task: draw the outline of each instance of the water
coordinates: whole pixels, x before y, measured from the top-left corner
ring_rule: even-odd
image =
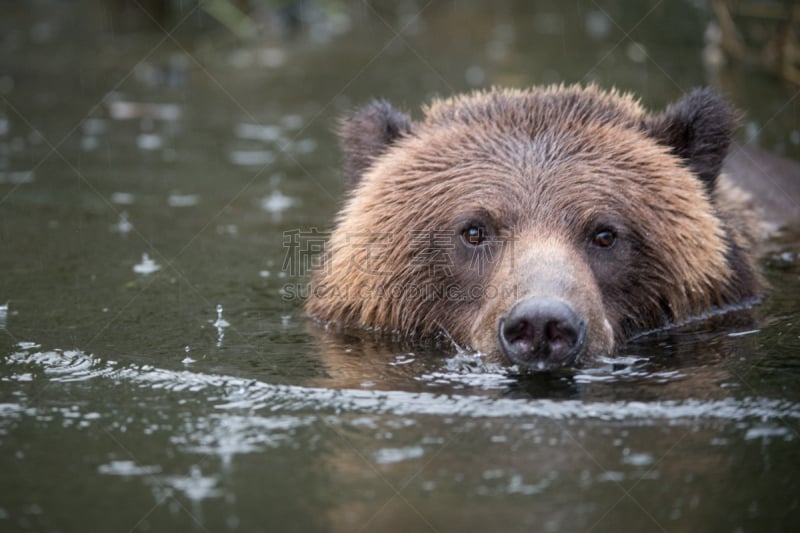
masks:
[[[635,340],[620,354],[573,373],[527,377],[456,349],[382,340],[368,332],[339,337],[306,320],[291,288],[305,277],[285,267],[287,231],[328,228],[344,193],[332,129],[339,114],[370,97],[385,97],[412,111],[429,97],[482,86],[592,80],[637,92],[648,106],[660,107],[692,85],[716,83],[748,114],[741,134],[773,152],[800,159],[795,88],[741,67],[705,68],[703,35],[711,13],[696,2],[531,3],[519,1],[500,5],[396,2],[375,8],[358,3],[308,10],[298,32],[282,34],[276,18],[270,34],[243,44],[186,4],[163,23],[176,28],[173,39],[132,16],[123,24],[101,3],[81,13],[55,1],[5,6],[0,28],[0,412],[0,530],[105,531],[460,531],[464,530],[553,531],[789,531],[800,519],[800,283],[800,233],[795,229],[771,243],[763,261],[772,288],[758,307]]]

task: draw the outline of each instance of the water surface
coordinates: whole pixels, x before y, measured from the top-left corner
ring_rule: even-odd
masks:
[[[242,41],[187,3],[160,22],[169,34],[145,20],[122,24],[102,3],[88,5],[84,11],[47,1],[5,6],[0,23],[0,475],[0,530],[85,531],[407,531],[791,531],[800,520],[800,304],[800,232],[792,229],[771,243],[763,262],[771,288],[760,306],[637,340],[617,355],[575,372],[526,378],[455,348],[386,342],[369,334],[333,335],[302,317],[302,302],[285,296],[306,278],[284,270],[286,231],[327,231],[344,192],[333,128],[336,116],[371,97],[384,97],[411,111],[431,97],[484,86],[593,81],[637,92],[649,107],[659,108],[693,86],[713,83],[747,111],[740,137],[779,155],[800,159],[796,88],[740,66],[710,68],[703,60],[703,36],[712,12],[700,2],[508,2],[492,7],[476,2],[398,2],[385,5],[309,3],[295,31],[266,7],[269,33]]]

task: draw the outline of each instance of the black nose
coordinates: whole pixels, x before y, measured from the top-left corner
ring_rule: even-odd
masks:
[[[499,343],[503,351],[512,362],[532,370],[551,370],[574,363],[584,344],[586,329],[585,324],[568,303],[560,299],[545,297],[533,297],[519,301],[499,324]]]

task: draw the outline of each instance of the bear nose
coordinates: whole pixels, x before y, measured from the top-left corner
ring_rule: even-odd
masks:
[[[515,304],[507,316],[499,321],[499,343],[504,353],[512,362],[532,370],[551,370],[570,365],[574,363],[583,346],[586,332],[586,325],[567,302],[559,299],[547,297],[533,297],[522,300]]]

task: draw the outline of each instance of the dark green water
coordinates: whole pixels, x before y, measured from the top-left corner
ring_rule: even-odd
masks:
[[[592,81],[638,93],[649,107],[661,107],[694,85],[715,84],[747,113],[742,135],[775,154],[800,159],[799,89],[742,67],[704,67],[703,34],[712,14],[703,2],[449,2],[323,3],[325,11],[308,11],[298,33],[271,33],[244,44],[180,1],[160,28],[114,23],[102,4],[36,1],[3,4],[0,22],[0,291],[0,365],[0,531],[78,531],[794,531],[800,521],[800,292],[800,233],[789,231],[763,261],[772,289],[756,309],[633,342],[622,354],[571,375],[519,379],[471,355],[377,342],[369,337],[337,338],[306,322],[299,301],[285,297],[288,284],[304,282],[284,274],[284,231],[328,228],[344,193],[333,127],[338,114],[371,97],[384,97],[412,111],[431,97],[483,86]],[[160,269],[139,274],[145,253]],[[216,325],[218,304],[226,325]]]

